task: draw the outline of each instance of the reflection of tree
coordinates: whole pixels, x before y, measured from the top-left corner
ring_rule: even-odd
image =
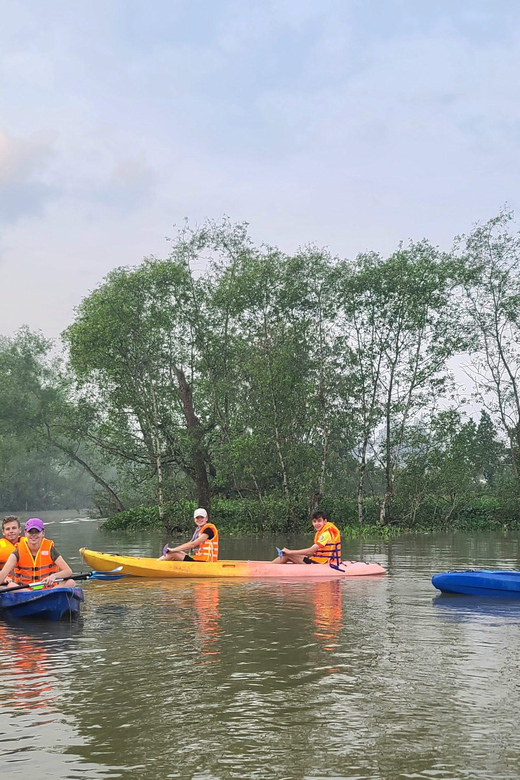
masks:
[[[337,580],[315,582],[313,590],[313,597],[315,621],[315,629],[314,634],[323,644],[323,649],[329,651],[333,651],[338,638],[339,632],[342,626],[342,599],[341,582]]]

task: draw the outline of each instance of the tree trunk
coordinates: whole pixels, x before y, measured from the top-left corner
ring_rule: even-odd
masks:
[[[163,475],[162,466],[161,446],[158,434],[158,429],[159,423],[157,401],[155,393],[151,383],[150,388],[152,398],[154,422],[153,426],[152,435],[155,460],[155,465],[157,477],[157,501],[159,517],[162,523],[164,519]]]
[[[209,510],[211,499],[211,494],[206,465],[208,458],[204,448],[201,444],[204,432],[199,419],[194,410],[192,390],[183,370],[176,367],[175,372],[178,380],[180,396],[192,446],[193,477],[196,485],[198,505]]]
[[[386,525],[387,521],[387,508],[393,493],[393,487],[391,484],[386,491],[381,502],[379,516],[378,524],[382,526]]]
[[[364,523],[364,477],[366,464],[363,462],[358,469],[359,475],[357,493],[358,523],[362,526]]]

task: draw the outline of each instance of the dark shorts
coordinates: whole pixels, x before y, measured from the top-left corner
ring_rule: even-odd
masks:
[[[183,562],[194,562],[194,558],[186,554],[183,560]]]
[[[306,564],[314,564],[317,562],[306,556],[303,559],[303,563]]]

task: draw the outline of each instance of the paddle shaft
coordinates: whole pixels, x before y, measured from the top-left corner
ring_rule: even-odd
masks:
[[[118,573],[124,567],[120,566],[108,572],[91,571],[93,572],[73,574],[69,577],[60,580],[56,580],[56,582],[62,582],[66,579],[73,579],[76,581],[91,579],[116,580],[127,575]],[[43,588],[42,582],[34,582],[36,583],[23,584],[10,587],[0,586],[0,593],[5,592],[11,592],[22,589],[34,589]]]

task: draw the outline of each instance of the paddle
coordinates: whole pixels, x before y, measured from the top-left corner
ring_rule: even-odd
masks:
[[[120,566],[107,572],[99,571],[93,571],[85,573],[72,574],[71,576],[65,579],[73,579],[76,581],[91,579],[110,580],[118,580],[128,575],[117,573],[122,570],[123,566]],[[22,589],[30,589],[34,590],[44,588],[43,584],[40,582],[36,582],[25,585],[17,585],[13,587],[8,587],[4,585],[0,585],[0,593],[7,592],[11,592]],[[57,580],[57,582],[61,582],[65,580]]]

